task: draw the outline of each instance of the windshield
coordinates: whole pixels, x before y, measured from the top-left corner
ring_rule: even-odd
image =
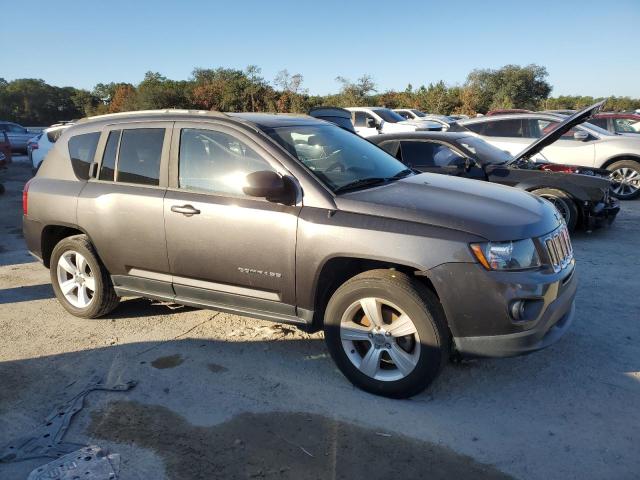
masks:
[[[416,116],[421,117],[425,117],[426,115],[426,114],[418,110],[411,110]]]
[[[358,136],[335,126],[327,125],[315,125],[311,126],[294,126],[265,129],[266,133],[275,140],[310,170],[318,178],[333,191],[346,190],[345,186],[366,187],[392,180],[412,173],[406,166],[378,147]]]
[[[391,123],[396,123],[401,121],[405,121],[406,119],[397,113],[389,109],[383,108],[379,109],[373,109],[372,111],[380,117],[385,121]]]
[[[513,158],[512,155],[494,146],[479,138],[469,136],[456,139],[456,143],[473,154],[475,158],[483,164],[502,164],[510,162]]]

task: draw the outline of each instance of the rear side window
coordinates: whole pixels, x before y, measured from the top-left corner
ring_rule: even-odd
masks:
[[[116,159],[118,148],[121,132],[120,130],[110,132],[104,152],[99,175],[99,180],[114,181],[114,176]]]
[[[74,173],[79,179],[86,180],[89,178],[89,173],[91,162],[92,164],[100,135],[99,131],[71,137],[68,142],[68,148]]]
[[[588,120],[588,123],[595,125],[606,130],[608,129],[607,118],[592,118]]]
[[[165,133],[165,129],[154,128],[124,129],[121,135],[116,181],[146,185],[159,185],[161,155]]]

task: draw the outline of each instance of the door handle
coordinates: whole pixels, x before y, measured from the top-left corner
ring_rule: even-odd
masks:
[[[177,213],[183,214],[189,216],[193,215],[200,214],[200,210],[196,209],[192,205],[183,205],[182,206],[176,205],[171,206],[171,211]]]

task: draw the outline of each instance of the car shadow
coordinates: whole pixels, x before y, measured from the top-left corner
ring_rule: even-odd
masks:
[[[0,304],[7,304],[54,298],[54,293],[50,283],[35,285],[23,286],[4,289],[0,289]]]

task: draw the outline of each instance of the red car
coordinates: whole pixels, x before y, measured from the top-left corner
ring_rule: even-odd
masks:
[[[488,112],[487,112],[486,116],[499,115],[509,114],[526,113],[533,113],[529,110],[523,109],[496,109]]]
[[[11,162],[11,145],[7,136],[6,132],[0,130],[0,152],[4,154],[5,158],[3,161],[0,161],[0,165],[7,164]]]
[[[613,133],[630,134],[640,134],[640,131],[631,126],[640,121],[640,114],[630,113],[618,113],[610,112],[608,113],[601,113],[596,115],[588,121],[590,123],[609,131]]]

